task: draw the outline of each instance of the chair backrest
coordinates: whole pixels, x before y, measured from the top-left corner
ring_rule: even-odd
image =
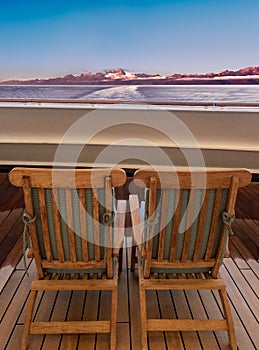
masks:
[[[32,219],[32,223],[28,225],[32,244],[33,254],[35,259],[39,277],[43,278],[44,272],[64,272],[68,271],[73,272],[97,272],[106,271],[108,277],[112,278],[113,271],[112,264],[113,222],[113,210],[114,206],[112,189],[124,185],[126,178],[124,170],[115,168],[111,169],[44,169],[14,168],[9,175],[10,181],[13,185],[23,187],[26,215]]]
[[[213,278],[217,276],[219,268],[222,262],[225,250],[228,230],[234,215],[234,209],[238,188],[248,185],[252,179],[249,171],[244,169],[205,169],[189,171],[179,170],[174,172],[164,171],[157,171],[146,169],[139,169],[134,175],[134,182],[139,186],[146,188],[146,209],[142,241],[143,270],[145,279],[149,277],[150,271],[174,273],[194,273],[212,271]]]

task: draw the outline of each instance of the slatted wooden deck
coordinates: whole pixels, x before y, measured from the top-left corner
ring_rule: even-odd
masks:
[[[221,273],[226,281],[234,318],[239,350],[259,349],[258,317],[259,319],[258,286],[259,265],[257,261],[258,257],[259,217],[259,184],[253,183],[244,190],[240,191],[237,203],[236,214],[237,218],[234,227],[236,235],[231,237],[230,244],[231,258],[224,260],[224,264],[221,269]],[[0,349],[15,350],[19,348],[24,319],[24,312],[29,291],[29,287],[35,273],[35,267],[33,262],[27,259],[27,264],[29,275],[27,277],[22,257],[22,228],[21,215],[23,208],[22,192],[9,185],[6,174],[0,174],[0,322]],[[109,292],[91,292],[85,293],[77,291],[75,292],[48,292],[40,295],[35,316],[36,320],[77,320],[84,317],[95,319],[109,317],[110,297]],[[148,311],[152,317],[175,317],[179,316],[188,318],[197,316],[206,318],[212,315],[219,316],[221,312],[216,294],[204,291],[199,292],[191,291],[184,293],[180,291],[172,292],[149,292],[148,297]],[[140,350],[140,330],[138,300],[138,285],[137,272],[131,273],[128,267],[129,248],[124,248],[123,270],[120,276],[119,284],[117,348],[123,350]],[[149,336],[149,350],[172,349],[192,350],[205,349],[228,349],[228,340],[226,334],[219,332],[192,332],[184,333],[156,332]],[[67,335],[62,337],[58,336],[31,336],[31,349],[80,349],[104,350],[109,348],[109,335],[87,335],[75,336]],[[130,238],[126,238],[125,244],[130,243]]]

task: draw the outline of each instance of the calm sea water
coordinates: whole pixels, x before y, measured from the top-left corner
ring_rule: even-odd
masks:
[[[140,86],[66,86],[8,86],[0,85],[0,98],[20,99],[65,99],[88,100],[141,101],[176,102],[208,102],[215,103],[219,102],[248,103],[259,103],[259,85],[240,85],[208,86],[206,85],[200,86]]]

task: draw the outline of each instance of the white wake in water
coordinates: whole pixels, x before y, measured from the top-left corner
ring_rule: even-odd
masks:
[[[122,85],[124,86],[108,87],[104,89],[103,88],[99,90],[86,95],[80,97],[80,99],[95,100],[111,100],[132,101],[141,101],[145,99],[145,96],[139,91],[139,87],[137,86],[126,86]]]
[[[147,102],[151,101],[164,102],[206,102],[215,103],[219,102],[248,103],[258,103],[259,99],[259,85],[236,85],[232,86],[228,85],[222,86],[168,86],[143,85],[139,86],[135,85],[84,85],[73,86],[69,85],[37,86],[24,86],[0,85],[0,99],[38,99],[51,100],[55,99],[80,100],[95,100],[99,101],[103,100],[120,101],[138,101]]]

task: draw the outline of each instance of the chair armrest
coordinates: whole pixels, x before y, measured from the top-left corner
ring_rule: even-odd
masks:
[[[141,215],[141,210],[139,206],[139,200],[137,195],[129,195],[129,200],[131,215],[132,226],[134,243],[135,243],[140,251],[142,251],[142,255],[144,252],[143,253],[144,246],[142,245],[142,241],[143,227]]]
[[[123,244],[125,228],[125,223],[126,211],[127,201],[125,200],[118,200],[117,203],[117,209],[115,213],[114,235],[113,250],[113,256],[119,257],[119,252]]]

